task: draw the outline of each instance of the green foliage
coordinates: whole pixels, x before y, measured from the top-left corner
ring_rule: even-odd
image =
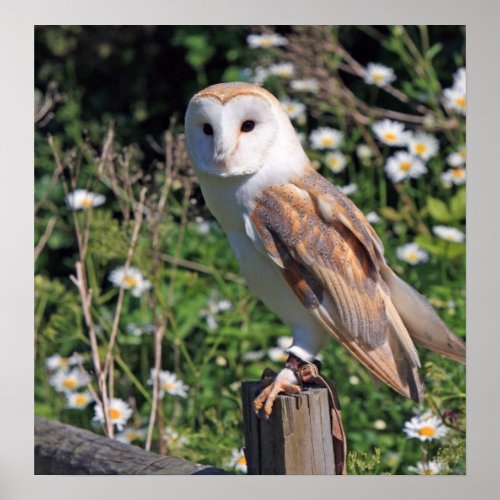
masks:
[[[372,453],[351,451],[348,455],[348,466],[349,474],[354,475],[377,475],[379,470],[379,466],[381,462],[381,452],[379,448],[375,448],[373,455]]]
[[[46,88],[54,81],[63,98],[54,103],[49,116],[37,123],[35,138],[35,240],[40,246],[35,265],[35,328],[36,334],[35,413],[102,432],[93,419],[93,404],[81,410],[69,409],[64,396],[53,389],[45,360],[56,352],[67,357],[78,351],[97,391],[89,333],[75,281],[77,261],[82,261],[87,286],[91,291],[90,309],[101,361],[105,359],[114,327],[113,372],[114,395],[132,406],[131,427],[147,427],[152,405],[150,377],[155,358],[154,328],[165,327],[160,364],[189,386],[188,398],[167,394],[160,400],[158,416],[168,452],[199,462],[225,467],[233,449],[243,446],[239,382],[258,379],[266,365],[278,370],[281,366],[266,354],[289,329],[248,291],[222,229],[208,212],[186,156],[182,136],[182,117],[191,94],[207,84],[253,78],[256,68],[289,59],[295,64],[298,78],[324,78],[317,94],[291,90],[288,80],[272,74],[263,84],[281,99],[291,97],[306,105],[306,117],[292,123],[305,136],[321,125],[343,130],[345,139],[338,150],[348,159],[346,169],[335,173],[326,166],[325,151],[305,147],[321,173],[339,187],[355,182],[357,189],[350,197],[364,213],[376,212],[381,220],[372,224],[384,243],[387,261],[405,280],[426,296],[453,331],[465,338],[465,244],[444,241],[433,233],[433,225],[448,225],[464,231],[466,207],[465,186],[444,186],[440,177],[446,169],[446,157],[465,143],[465,120],[442,109],[441,90],[451,85],[456,66],[463,64],[463,29],[449,26],[339,27],[282,26],[278,31],[289,39],[287,47],[250,49],[246,43],[248,27],[108,27],[48,26],[35,28],[37,106],[44,102]],[[404,436],[402,427],[416,409],[414,403],[373,382],[371,375],[334,341],[323,350],[323,373],[334,380],[339,393],[350,450],[348,464],[350,474],[402,474],[423,457],[421,444]],[[426,455],[443,463],[445,473],[464,473],[465,381],[463,366],[419,348],[427,395],[422,409],[446,416],[450,434],[442,441],[425,444]],[[370,127],[380,109],[415,115],[420,122],[408,122],[408,128],[436,135],[440,151],[427,162],[426,176],[392,183],[383,168],[394,150],[375,141],[369,157],[361,158],[355,148],[373,138]],[[129,253],[142,188],[147,188],[142,223],[130,261],[152,285],[138,297],[124,289],[120,315],[116,315],[121,292],[109,281],[112,270],[124,265]],[[392,85],[408,97],[403,101],[346,70],[342,53],[329,50],[338,43],[362,65],[376,60],[393,68],[398,78]],[[105,203],[90,210],[70,211],[64,195],[81,187],[106,196]],[[427,260],[414,265],[398,258],[396,248],[413,241],[430,254]],[[85,252],[81,252],[76,228],[89,235]],[[164,427],[172,427],[180,436],[166,441]],[[153,450],[160,450],[159,426],[154,429]],[[165,206],[158,207],[166,185]],[[367,105],[352,113],[358,101]],[[352,92],[356,102],[345,101]],[[230,308],[218,306],[228,299]],[[255,361],[245,357],[255,351]]]

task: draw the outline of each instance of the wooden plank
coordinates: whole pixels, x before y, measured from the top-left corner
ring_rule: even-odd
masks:
[[[335,474],[335,467],[327,390],[322,388],[308,388],[296,396],[281,395],[276,399],[271,416],[267,419],[257,417],[253,410],[252,402],[260,390],[260,382],[243,382],[242,387],[243,413],[248,474],[276,475],[287,474]]]
[[[230,474],[229,472],[210,466],[193,463],[178,457],[170,456],[162,456],[155,453],[151,453],[135,446],[122,443],[73,426],[37,417],[35,421],[35,475],[47,475],[51,474],[64,475],[68,474],[75,475],[177,475],[186,474],[207,475]]]

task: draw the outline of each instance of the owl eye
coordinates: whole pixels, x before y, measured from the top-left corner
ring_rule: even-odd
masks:
[[[247,120],[242,123],[241,128],[240,130],[243,132],[249,132],[253,130],[255,126],[255,122],[251,120]]]
[[[204,134],[209,136],[213,135],[213,129],[211,125],[207,123],[203,124],[203,132],[206,133]]]

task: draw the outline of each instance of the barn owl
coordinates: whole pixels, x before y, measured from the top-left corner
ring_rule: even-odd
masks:
[[[201,186],[206,203],[225,231],[250,290],[281,317],[291,328],[294,343],[288,350],[291,359],[312,362],[320,349],[333,337],[376,377],[404,396],[421,402],[423,390],[418,371],[420,363],[413,341],[459,362],[465,362],[465,344],[450,331],[423,297],[394,273],[386,263],[381,241],[360,210],[332,184],[315,171],[304,151],[288,117],[277,99],[262,87],[246,83],[227,83],[210,86],[194,95],[188,105],[185,120],[186,144]],[[287,363],[274,380],[254,401],[255,411],[263,408],[266,415],[271,413],[274,400],[280,392],[298,392],[300,388],[293,363]]]

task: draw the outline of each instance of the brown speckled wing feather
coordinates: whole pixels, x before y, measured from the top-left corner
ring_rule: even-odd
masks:
[[[360,211],[336,188],[315,172],[311,172],[289,184],[271,186],[259,196],[251,220],[271,259],[280,267],[287,282],[308,309],[341,344],[378,377],[399,392],[418,400],[421,395],[421,385],[416,368],[419,364],[417,353],[406,330],[389,297],[387,286],[380,277],[380,266],[384,265],[382,244]]]

